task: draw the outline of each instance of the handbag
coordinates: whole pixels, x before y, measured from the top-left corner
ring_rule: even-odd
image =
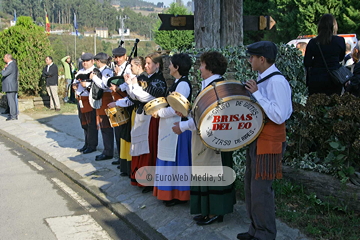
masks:
[[[335,84],[339,85],[343,85],[350,80],[350,79],[353,75],[353,74],[347,67],[343,66],[342,66],[335,70],[329,70],[323,54],[319,44],[319,42],[315,43],[318,45],[320,52],[327,70],[330,75],[331,78]]]

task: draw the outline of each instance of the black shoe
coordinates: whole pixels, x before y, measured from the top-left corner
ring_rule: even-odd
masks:
[[[176,199],[172,199],[174,200],[167,201],[165,204],[166,207],[171,207],[179,204],[183,204],[187,203],[187,201],[183,201]]]
[[[9,117],[6,119],[6,121],[17,120],[19,119],[17,117],[13,118]]]
[[[128,176],[128,174],[123,172],[119,174],[121,175],[119,176]]]
[[[86,154],[91,153],[96,151],[96,149],[88,148],[86,148],[83,152],[83,154]]]
[[[10,112],[6,111],[0,113],[5,115],[6,114],[10,114]]]
[[[87,148],[88,147],[84,145],[82,148],[77,149],[77,152],[82,152],[86,150]]]
[[[193,216],[193,220],[197,221],[196,222],[204,219],[205,218],[207,217],[202,215],[198,215],[194,217]]]
[[[112,162],[112,165],[120,165],[120,159],[117,160]]]
[[[240,233],[237,235],[237,239],[244,240],[251,240],[255,238],[248,233],[249,232],[243,232],[245,233]]]
[[[197,224],[200,225],[208,225],[212,223],[217,221],[218,222],[223,222],[223,216],[221,215],[215,215],[214,217],[210,218],[208,216],[203,219],[199,221],[197,221]]]
[[[153,191],[153,187],[151,186],[146,186],[142,191],[142,193],[147,193]]]
[[[98,155],[97,155],[95,159],[95,161],[99,161],[108,160],[113,158],[113,156],[109,156],[102,154]]]

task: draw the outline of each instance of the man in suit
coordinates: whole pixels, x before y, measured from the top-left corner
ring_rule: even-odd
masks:
[[[60,111],[60,103],[58,95],[58,69],[57,65],[53,63],[53,60],[51,56],[47,56],[45,59],[46,65],[43,70],[42,77],[44,77],[46,81],[46,86],[47,92],[50,97],[50,110]]]
[[[8,121],[13,120],[17,120],[18,110],[17,100],[18,84],[18,68],[16,62],[13,58],[11,54],[5,54],[3,59],[6,64],[4,68],[1,73],[2,75],[2,91],[6,93],[9,110],[9,117],[5,120]]]

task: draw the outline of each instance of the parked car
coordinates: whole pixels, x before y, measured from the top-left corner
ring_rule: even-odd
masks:
[[[303,36],[298,36],[296,39],[292,40],[287,43],[289,45],[293,45],[295,48],[297,44],[297,43],[301,42],[305,42],[307,43],[313,38],[317,36],[315,35],[301,35]],[[344,38],[346,43],[348,43],[351,45],[351,49],[353,49],[358,41],[356,34],[338,34],[337,36],[345,37]]]

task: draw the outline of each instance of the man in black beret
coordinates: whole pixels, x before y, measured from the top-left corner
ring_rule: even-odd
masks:
[[[120,76],[123,72],[123,75],[128,74],[129,74],[133,77],[134,77],[131,71],[131,67],[129,63],[127,66],[126,66],[127,60],[126,49],[122,47],[118,47],[118,48],[113,49],[112,54],[113,54],[113,58],[115,62],[115,66],[114,71],[116,76]],[[126,68],[126,70],[124,72],[125,66]]]
[[[99,161],[108,160],[113,158],[114,150],[114,131],[112,127],[106,114],[105,109],[107,109],[107,105],[114,100],[111,93],[112,91],[107,85],[108,79],[113,76],[113,71],[108,67],[109,57],[106,53],[100,52],[94,56],[96,66],[100,74],[91,73],[90,78],[95,83],[91,86],[95,88],[95,85],[103,90],[103,93],[101,97],[101,107],[96,109],[96,119],[98,128],[101,130],[104,148],[102,153],[96,156],[95,161]]]
[[[80,121],[82,127],[84,131],[85,142],[83,147],[76,150],[85,154],[91,153],[95,151],[98,144],[98,132],[96,124],[96,111],[91,106],[89,100],[89,90],[91,83],[90,77],[90,73],[94,70],[94,55],[90,53],[84,53],[81,57],[82,63],[82,67],[75,76],[75,79],[73,83],[73,89],[75,90],[75,94],[78,101],[78,109]]]
[[[285,130],[285,121],[290,117],[292,112],[291,89],[288,82],[275,65],[275,61],[277,53],[277,48],[275,44],[269,41],[260,41],[247,46],[247,51],[251,65],[253,70],[258,72],[258,76],[257,80],[247,80],[245,88],[252,93],[257,102],[263,109],[266,116],[266,122],[258,138],[249,145],[246,156],[245,191],[245,199],[247,210],[251,223],[248,232],[238,234],[237,238],[242,240],[257,239],[276,239],[275,207],[274,196],[272,185],[273,179],[282,179],[282,158],[285,148],[286,133]]]
[[[119,47],[112,50],[113,57],[115,64],[114,70],[115,76],[110,80],[117,84],[124,83],[124,78],[120,75],[124,75],[129,74],[132,78],[136,76],[132,74],[131,67],[131,63],[127,64],[127,60],[126,49],[122,47]],[[117,165],[121,164],[120,163],[120,159],[117,160],[112,162],[112,164]],[[115,135],[120,135],[116,133],[120,130],[116,129],[115,130]],[[109,80],[108,84],[109,88],[111,85]],[[116,78],[117,75],[120,78]]]

